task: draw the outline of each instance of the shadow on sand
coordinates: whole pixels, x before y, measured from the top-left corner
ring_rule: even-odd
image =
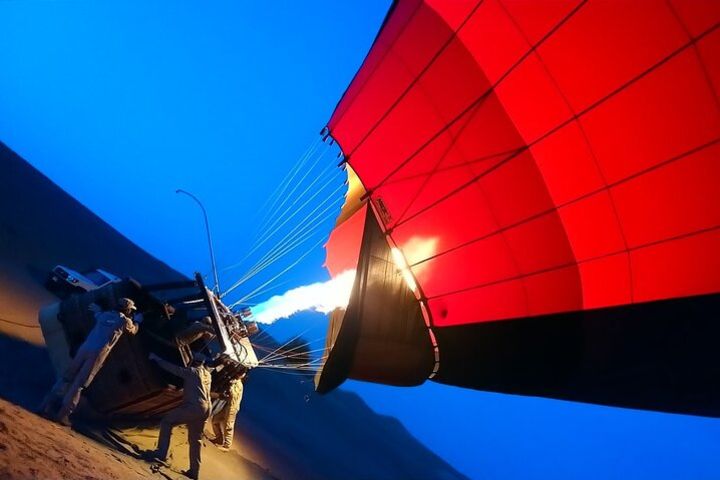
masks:
[[[46,349],[5,335],[0,334],[0,397],[31,411],[35,410],[42,400],[44,395],[52,386],[55,380],[54,372]]]

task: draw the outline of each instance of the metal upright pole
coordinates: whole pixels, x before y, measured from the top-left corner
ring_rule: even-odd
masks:
[[[220,297],[220,290],[219,279],[216,264],[213,245],[211,235],[207,213],[205,208],[199,199],[191,193],[181,189],[177,189],[175,193],[184,194],[192,198],[201,208],[204,218],[208,242],[211,260],[211,264],[212,268],[215,285],[214,290],[217,296]]]

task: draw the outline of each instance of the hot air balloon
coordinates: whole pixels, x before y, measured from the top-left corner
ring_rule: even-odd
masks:
[[[555,398],[617,406],[716,416],[720,415],[720,95],[720,2],[697,0],[645,0],[626,2],[603,0],[481,0],[477,1],[395,0],[368,55],[332,114],[325,133],[339,143],[348,166],[350,188],[345,206],[327,245],[327,267],[333,276],[351,268],[357,271],[350,304],[331,315],[325,363],[316,380],[318,392],[330,391],[348,378],[398,385],[418,385],[426,380],[490,391]]]

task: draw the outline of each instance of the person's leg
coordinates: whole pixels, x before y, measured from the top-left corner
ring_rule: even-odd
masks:
[[[220,416],[222,412],[218,412],[217,414],[213,416],[210,420],[212,428],[214,434],[213,443],[219,443],[221,439],[223,434],[221,426],[222,421]]]
[[[215,436],[213,443],[220,445],[224,442],[224,427],[226,420],[228,412],[228,407],[229,403],[227,401],[224,406],[217,414],[212,417],[213,429]]]
[[[68,366],[62,376],[55,385],[56,387],[62,384],[71,384],[82,367],[87,357],[87,352],[82,350],[78,350]]]
[[[82,364],[71,386],[65,395],[63,405],[58,414],[58,419],[63,423],[67,423],[69,417],[78,405],[82,393],[91,383],[104,364],[110,352],[110,348],[106,347],[98,351],[83,352],[82,357]]]
[[[239,410],[243,394],[243,385],[239,382],[233,389],[232,397],[227,406],[227,414],[225,420],[224,436],[223,441],[223,446],[228,449],[232,446],[236,417]]]
[[[67,423],[69,417],[78,405],[82,392],[87,382],[88,377],[91,375],[97,356],[97,352],[78,352],[78,368],[63,399],[61,407],[57,415],[58,422]]]
[[[50,391],[45,397],[39,408],[40,412],[45,415],[51,415],[51,407],[60,399],[66,395],[69,386],[74,380],[77,374],[82,367],[85,358],[82,351],[77,353],[63,373],[57,380]]]
[[[234,432],[234,426],[238,409],[234,408],[233,409],[229,409],[227,417],[226,416],[224,426],[223,447],[224,447],[229,449],[232,445]]]
[[[157,447],[155,454],[161,461],[166,461],[168,456],[170,444],[171,435],[173,427],[180,424],[182,421],[182,407],[179,407],[167,413],[161,420]]]
[[[39,413],[44,416],[48,417],[52,416],[52,412],[56,409],[58,400],[64,396],[68,388],[68,384],[63,374],[56,382],[50,391],[46,394],[38,408]]]
[[[201,463],[202,431],[206,419],[202,417],[187,423],[188,431],[189,454],[190,466],[188,472],[188,476],[191,478],[198,479]]]
[[[105,347],[97,353],[95,357],[83,388],[87,388],[91,384],[95,377],[99,372],[104,365],[111,350],[111,347]]]

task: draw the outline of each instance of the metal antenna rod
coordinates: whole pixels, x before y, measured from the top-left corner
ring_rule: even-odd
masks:
[[[219,279],[216,264],[213,245],[211,235],[207,213],[205,208],[201,202],[196,196],[189,192],[178,188],[175,193],[180,194],[184,194],[192,198],[200,207],[203,213],[207,236],[213,274],[215,285],[213,290],[219,298],[220,292]]]

